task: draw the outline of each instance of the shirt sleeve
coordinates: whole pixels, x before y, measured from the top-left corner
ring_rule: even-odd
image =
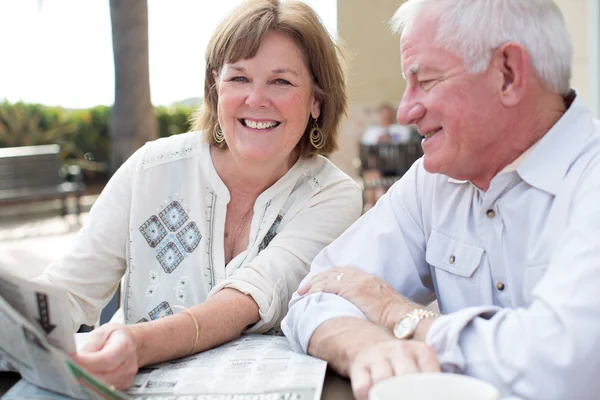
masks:
[[[548,264],[535,271],[541,278],[532,291],[533,300],[528,307],[510,309],[491,306],[465,309],[444,316],[433,322],[425,341],[436,350],[443,369],[476,377],[491,383],[501,390],[503,394],[528,399],[596,399],[600,397],[600,380],[595,376],[600,369],[598,353],[600,346],[600,289],[600,213],[598,207],[600,187],[582,194],[574,204],[565,229],[561,234]]]
[[[213,295],[224,288],[233,288],[252,297],[259,307],[260,321],[249,328],[248,332],[264,332],[279,325],[288,308],[288,303],[292,295],[297,289],[300,282],[307,274],[311,261],[322,249],[336,238],[359,217],[362,206],[362,195],[359,187],[346,177],[345,178],[326,186],[311,197],[306,204],[277,234],[267,247],[263,250],[250,262],[244,265],[213,289],[209,295]]]
[[[132,194],[131,176],[138,163],[141,151],[139,150],[123,164],[112,177],[91,209],[86,222],[77,235],[68,252],[61,260],[46,267],[42,275],[34,280],[66,289],[70,301],[73,330],[77,331],[81,324],[94,325],[97,321],[101,311],[115,292],[126,268],[126,247],[128,242],[130,213]]]
[[[363,216],[339,238],[319,254],[312,264],[310,273],[301,284],[308,282],[315,274],[336,266],[354,266],[380,278],[391,284],[395,290],[416,302],[423,304],[430,302],[435,298],[430,269],[425,260],[425,240],[415,188],[417,171],[419,167],[418,163],[376,203],[375,207]],[[282,329],[295,348],[306,352],[311,337],[318,326],[330,319],[342,316],[365,317],[352,303],[337,295],[315,294],[301,297],[295,294],[291,301],[288,314],[282,323]]]

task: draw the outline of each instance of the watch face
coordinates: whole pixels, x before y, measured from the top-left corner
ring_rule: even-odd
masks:
[[[398,321],[394,327],[393,333],[397,338],[401,339],[405,339],[411,337],[414,333],[419,320],[411,315],[407,315]]]

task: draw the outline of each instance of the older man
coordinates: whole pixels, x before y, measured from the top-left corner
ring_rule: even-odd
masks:
[[[530,399],[600,399],[600,228],[600,125],[569,86],[572,49],[561,13],[552,0],[410,0],[399,9],[391,22],[401,34],[402,69],[408,84],[396,117],[401,124],[416,124],[423,138],[424,156],[373,208],[315,259],[281,326],[297,348],[328,361],[339,372],[350,377],[356,396],[364,398],[370,385],[389,376],[412,372],[441,370],[474,376],[490,382],[507,395]],[[442,316],[421,307],[437,298]]]

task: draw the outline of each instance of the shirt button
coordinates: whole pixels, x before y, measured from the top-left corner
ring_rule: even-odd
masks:
[[[504,290],[505,286],[506,285],[502,282],[500,281],[496,283],[496,286],[497,290],[502,291]]]
[[[486,213],[487,217],[491,219],[494,218],[496,213],[495,212],[493,209],[488,209]]]
[[[454,264],[456,259],[457,258],[453,255],[452,254],[449,258],[449,262],[450,264]]]

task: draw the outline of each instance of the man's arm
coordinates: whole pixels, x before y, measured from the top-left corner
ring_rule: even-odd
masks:
[[[377,203],[375,207],[356,222],[336,240],[316,257],[311,266],[311,272],[302,282],[300,287],[306,284],[317,274],[337,266],[352,266],[383,279],[388,282],[395,291],[402,293],[408,298],[418,303],[427,303],[434,299],[434,294],[430,268],[425,259],[425,241],[418,197],[417,175],[422,168],[419,160]],[[307,352],[309,342],[314,331],[327,320],[341,316],[363,318],[364,314],[355,305],[339,296],[323,293],[301,296],[296,293],[290,303],[290,309],[282,324],[282,328],[295,349]]]

